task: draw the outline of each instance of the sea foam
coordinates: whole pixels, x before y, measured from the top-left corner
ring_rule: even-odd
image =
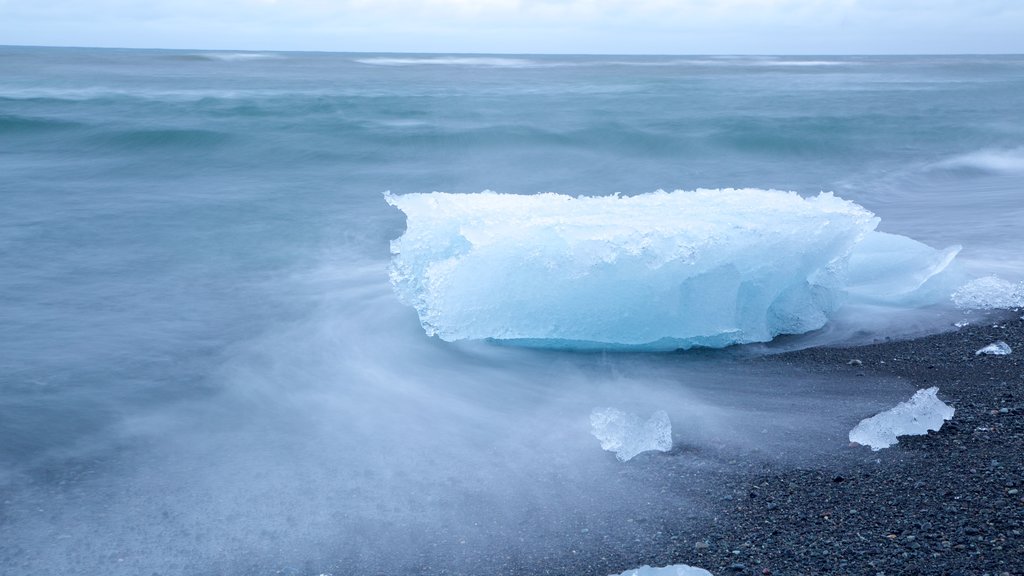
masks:
[[[834,311],[850,298],[875,303],[921,304],[923,286],[948,267],[959,247],[938,251],[905,237],[875,232],[879,219],[865,208],[826,192],[806,199],[792,192],[751,189],[653,192],[636,196],[574,197],[550,193],[527,196],[495,193],[386,195],[387,202],[407,214],[407,231],[392,243],[391,281],[400,300],[414,307],[427,334],[446,340],[491,339],[544,347],[671,349],[767,341],[779,334],[802,333],[822,327]]]
[[[950,158],[936,164],[937,168],[952,170],[966,170],[986,173],[1005,174],[1015,174],[1024,172],[1024,147],[1006,149],[984,149]]]

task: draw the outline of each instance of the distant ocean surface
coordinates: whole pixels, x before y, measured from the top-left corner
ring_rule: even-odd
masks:
[[[731,446],[739,453],[764,442],[762,421],[785,422],[772,401],[771,376],[733,369],[727,356],[573,354],[440,342],[425,337],[413,311],[397,302],[387,281],[389,241],[403,232],[403,214],[385,204],[382,194],[438,191],[631,195],[665,189],[748,187],[835,193],[880,215],[880,228],[936,246],[964,245],[959,260],[974,273],[1024,280],[1024,56],[844,57],[507,56],[227,52],[0,47],[0,572],[7,574],[163,574],[522,573],[575,556],[626,558],[633,538],[667,538],[656,521],[623,525],[636,507],[662,500],[658,514],[700,522],[701,503],[678,486],[649,495],[650,483],[609,456],[589,434],[587,416],[596,405],[668,411],[679,434],[695,446],[693,482],[699,483],[701,445]],[[903,395],[861,383],[861,390],[838,387],[785,412],[842,435],[856,419]],[[824,438],[794,436],[788,427],[778,446],[827,446]]]

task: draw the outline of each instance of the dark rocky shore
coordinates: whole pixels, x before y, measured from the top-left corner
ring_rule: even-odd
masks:
[[[1002,313],[955,331],[907,341],[890,341],[852,348],[815,348],[752,360],[788,365],[825,374],[899,378],[918,388],[939,386],[939,397],[956,409],[955,416],[938,431],[924,436],[901,437],[897,445],[877,452],[856,445],[806,467],[773,471],[769,465],[730,481],[714,522],[691,534],[676,534],[672,546],[647,561],[654,566],[683,563],[705,568],[720,576],[735,574],[860,574],[983,575],[1024,574],[1024,322],[1018,313]],[[1008,356],[975,355],[977,350],[1000,339],[1015,350]]]

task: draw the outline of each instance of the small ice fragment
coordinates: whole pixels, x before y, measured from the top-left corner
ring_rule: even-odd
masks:
[[[954,322],[954,327],[958,328],[962,328],[968,326],[970,323],[967,321],[959,321],[955,323]]]
[[[1024,283],[1012,283],[993,275],[976,279],[963,285],[953,292],[951,297],[955,305],[959,308],[967,310],[981,310],[1003,308],[1018,308],[1024,306]]]
[[[612,576],[714,576],[709,571],[683,564],[679,564],[662,567],[653,567],[646,565],[639,568],[628,570],[618,575]]]
[[[642,452],[653,450],[666,452],[672,449],[671,424],[668,415],[664,410],[658,410],[645,422],[641,417],[613,408],[595,408],[590,415],[592,433],[601,443],[602,449],[615,453],[618,460],[625,462]]]
[[[898,443],[897,436],[908,435],[923,435],[930,431],[936,431],[940,429],[944,421],[952,418],[955,410],[937,398],[938,387],[918,390],[910,400],[900,403],[893,408],[861,421],[849,434],[849,441],[869,446],[876,451]]]
[[[996,355],[1000,356],[1004,355],[1008,355],[1012,352],[1012,348],[1006,343],[1000,340],[990,344],[976,351],[976,355]]]

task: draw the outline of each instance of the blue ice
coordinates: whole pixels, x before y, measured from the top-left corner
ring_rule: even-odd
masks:
[[[937,250],[909,238],[875,231],[880,219],[863,207],[826,192],[806,199],[793,192],[753,189],[702,190],[578,198],[559,194],[518,195],[489,192],[472,194],[424,193],[385,196],[387,202],[407,215],[407,230],[392,242],[391,282],[400,301],[415,308],[426,334],[448,341],[483,339],[554,348],[614,348],[660,350],[769,341],[779,334],[798,334],[823,327],[834,312],[849,301],[906,306],[927,305],[937,298],[930,287],[949,267],[960,247]]]

